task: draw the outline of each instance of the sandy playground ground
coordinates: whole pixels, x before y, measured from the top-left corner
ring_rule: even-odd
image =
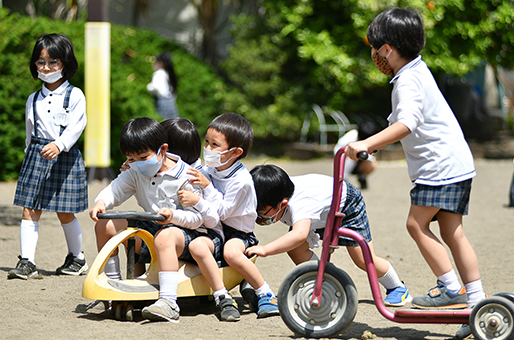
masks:
[[[60,277],[55,275],[55,269],[63,263],[67,250],[63,233],[55,214],[44,213],[40,222],[40,233],[35,262],[43,275],[41,280],[7,280],[7,274],[16,264],[19,251],[19,226],[22,209],[12,205],[16,183],[0,183],[0,247],[0,339],[159,339],[163,338],[186,339],[290,339],[295,337],[278,316],[260,320],[243,305],[241,321],[234,323],[221,323],[215,315],[215,305],[192,299],[180,301],[181,318],[179,323],[150,323],[136,316],[135,322],[118,321],[97,311],[88,312],[84,309],[91,301],[81,296],[83,277]],[[513,168],[512,161],[494,161],[476,160],[477,177],[474,179],[470,207],[470,215],[464,218],[465,231],[478,256],[484,287],[489,294],[503,291],[514,292],[514,274],[512,263],[514,256],[512,222],[514,210],[506,207]],[[377,171],[369,178],[369,189],[363,191],[367,206],[376,254],[391,262],[414,296],[425,294],[429,288],[435,286],[435,278],[421,256],[415,244],[406,231],[405,222],[409,207],[409,191],[411,187],[404,161],[380,162]],[[451,339],[460,325],[447,325],[399,324],[388,321],[379,314],[374,305],[365,273],[355,267],[344,249],[334,252],[332,260],[337,266],[347,271],[356,284],[359,295],[359,308],[353,324],[339,339],[360,339],[366,330],[381,339]],[[257,265],[274,291],[278,292],[279,286],[294,266],[286,254],[257,259]],[[291,176],[314,172],[332,175],[332,159],[312,161],[267,161],[283,167]],[[86,211],[78,215],[83,231],[83,247],[88,263],[92,263],[97,253],[94,235],[94,225]],[[287,226],[277,224],[269,228],[256,227],[256,234],[263,245],[287,231]],[[95,180],[89,186],[90,208],[96,195],[108,182]],[[125,210],[139,210],[133,199],[120,207]],[[245,165],[250,169],[264,160],[245,160]],[[243,304],[237,288],[230,291],[239,303]],[[350,182],[356,183],[355,178],[349,178]]]

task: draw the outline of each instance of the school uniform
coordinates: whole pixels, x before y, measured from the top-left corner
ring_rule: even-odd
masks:
[[[86,210],[88,206],[87,176],[83,159],[81,153],[76,144],[85,127],[87,120],[85,112],[85,98],[82,91],[65,81],[60,87],[53,91],[48,90],[45,86],[28,97],[26,108],[26,154],[20,172],[14,200],[14,204],[31,209],[64,213],[76,213]],[[46,160],[40,154],[44,146],[53,141],[60,150],[60,154],[53,160]]]

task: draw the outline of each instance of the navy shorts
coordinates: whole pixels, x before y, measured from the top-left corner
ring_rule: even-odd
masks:
[[[216,261],[220,260],[222,248],[222,239],[220,235],[209,228],[206,233],[195,230],[183,228],[171,224],[164,226],[151,221],[139,220],[141,221],[137,221],[137,227],[147,231],[154,236],[160,230],[169,227],[176,227],[182,230],[185,238],[185,243],[183,252],[178,259],[184,261],[197,264],[189,251],[189,244],[196,238],[202,236],[207,236],[214,242],[214,251],[213,255]],[[150,263],[151,259],[150,251],[147,246],[143,241],[137,263]]]
[[[367,218],[366,206],[360,190],[350,183],[347,183],[347,194],[345,204],[341,212],[345,214],[345,216],[342,221],[342,227],[348,228],[355,231],[364,237],[364,238],[368,244],[372,240],[368,217]],[[357,242],[350,238],[343,237],[339,237],[338,245],[343,246],[359,246]],[[324,231],[324,227],[316,230],[322,240],[323,239]]]
[[[225,236],[225,242],[233,238],[237,238],[241,240],[245,244],[245,248],[248,248],[252,246],[256,246],[259,242],[259,241],[253,232],[249,233],[246,233],[233,228],[223,223],[222,222],[223,227],[223,231]]]
[[[465,181],[457,183],[439,186],[432,186],[416,184],[414,188],[410,191],[411,203],[413,205],[432,207],[436,207],[444,211],[467,216],[469,204],[472,180],[470,179]]]

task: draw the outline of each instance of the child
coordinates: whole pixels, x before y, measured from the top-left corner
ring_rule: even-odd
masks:
[[[210,181],[197,170],[190,171],[195,176],[190,180],[195,184],[199,184],[204,190],[204,197],[200,197],[190,193],[184,192],[179,193],[182,204],[193,205],[200,207],[204,201],[214,202],[217,206],[220,219],[223,223],[223,229],[225,236],[223,255],[228,265],[238,271],[243,277],[255,290],[255,295],[251,289],[252,297],[256,297],[257,313],[259,318],[278,315],[278,309],[277,298],[263,278],[255,264],[246,257],[245,252],[246,248],[256,245],[258,241],[253,232],[256,216],[256,206],[257,202],[253,183],[249,173],[240,160],[248,154],[253,142],[253,129],[250,123],[240,115],[233,113],[224,113],[216,118],[209,124],[205,139],[204,154],[205,166],[203,170],[208,177]]]
[[[464,234],[461,217],[467,214],[472,179],[475,175],[473,159],[458,122],[439,89],[435,80],[426,65],[418,54],[425,44],[424,29],[421,18],[416,12],[398,8],[393,8],[383,12],[376,17],[368,28],[367,37],[372,47],[371,53],[376,66],[382,73],[393,76],[392,112],[388,119],[390,126],[365,140],[348,144],[347,155],[356,161],[356,154],[362,151],[372,152],[400,140],[405,151],[410,179],[415,185],[411,192],[411,206],[407,222],[407,228],[429,266],[437,277],[437,286],[424,296],[413,298],[413,305],[424,308],[443,308],[463,306],[470,308],[485,297],[480,277],[477,258],[473,249]],[[438,221],[442,240],[449,246],[467,293],[463,290],[443,244],[430,229],[430,223],[434,218]],[[457,338],[463,338],[471,333],[467,324],[457,331]]]
[[[152,76],[152,81],[147,86],[147,90],[154,96],[156,111],[164,118],[171,118],[178,117],[179,113],[176,103],[177,91],[177,78],[174,69],[171,57],[171,53],[166,52],[160,54],[155,57],[155,61],[153,67],[154,72]]]
[[[290,231],[274,241],[263,246],[255,246],[247,249],[246,254],[250,256],[255,254],[262,257],[287,252],[290,257],[296,265],[311,260],[318,260],[317,255],[309,249],[319,246],[319,240],[323,235],[332,200],[333,186],[333,178],[325,175],[317,174],[289,177],[286,172],[277,166],[269,164],[257,166],[250,171],[254,181],[258,200],[257,209],[258,215],[257,224],[266,225],[280,221],[291,227]],[[407,288],[400,279],[391,264],[382,258],[375,256],[371,239],[371,234],[364,201],[360,191],[350,183],[343,182],[342,194],[340,208],[345,215],[342,221],[342,226],[349,228],[361,234],[367,240],[374,261],[379,282],[386,288],[386,297],[383,303],[387,306],[402,306],[413,300]],[[347,247],[347,251],[354,262],[360,269],[366,270],[364,259],[360,246],[352,239],[340,237],[337,244]]]
[[[84,275],[88,268],[82,249],[82,234],[80,224],[74,214],[87,209],[88,196],[86,171],[83,159],[76,143],[86,126],[85,97],[80,89],[72,86],[68,81],[77,73],[78,65],[71,42],[65,37],[57,34],[43,34],[38,39],[34,47],[29,67],[34,79],[41,79],[43,83],[42,88],[29,96],[26,106],[26,154],[22,165],[13,204],[24,207],[20,230],[21,255],[15,269],[9,271],[8,278],[17,278],[26,279],[39,275],[35,262],[35,254],[39,233],[38,222],[43,211],[56,212],[64,232],[68,248],[68,252],[63,265],[56,269],[57,275]]]
[[[169,148],[168,151],[181,156],[182,160],[195,169],[201,169],[201,161],[200,157],[201,151],[201,138],[194,124],[189,119],[181,117],[177,117],[168,119],[160,123],[166,131]]]
[[[187,166],[177,155],[167,154],[166,133],[158,122],[149,118],[137,118],[127,122],[120,135],[120,150],[127,156],[129,163],[134,163],[130,169],[124,171],[97,196],[94,207],[90,211],[91,218],[96,222],[95,231],[99,250],[116,232],[127,227],[127,220],[98,220],[97,214],[120,204],[134,194],[138,203],[145,211],[157,213],[166,217],[165,222],[138,221],[138,227],[147,230],[155,235],[154,242],[159,262],[159,277],[160,289],[159,300],[152,305],[143,309],[143,317],[152,320],[165,320],[175,322],[179,320],[179,308],[176,302],[177,298],[179,259],[192,262],[197,262],[204,276],[215,292],[215,298],[223,321],[236,321],[239,317],[239,313],[223,284],[216,260],[221,256],[222,232],[215,214],[205,214],[211,217],[204,219],[200,213],[193,208],[183,207],[178,200],[177,193],[179,188],[199,192],[189,183],[186,171]],[[119,261],[117,253],[106,262],[105,273],[111,278],[120,279]],[[149,256],[148,248],[137,238],[135,251],[139,253],[138,263],[145,263]]]

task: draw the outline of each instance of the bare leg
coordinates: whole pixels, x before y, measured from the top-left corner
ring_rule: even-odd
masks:
[[[185,238],[183,232],[179,228],[173,227],[160,229],[156,234],[154,240],[155,249],[159,260],[159,271],[179,271],[178,257],[183,253],[185,242]]]
[[[202,236],[193,240],[189,245],[189,250],[191,254],[197,263],[204,277],[207,281],[213,290],[213,291],[217,291],[222,289],[225,287],[216,261],[213,256],[214,250],[214,244],[212,240],[207,237]]]
[[[292,261],[297,265],[310,260],[312,256],[313,252],[310,250],[308,242],[304,242],[303,244],[296,248],[287,252]]]
[[[251,261],[244,255],[245,247],[244,243],[238,239],[234,238],[229,240],[225,243],[224,250],[224,257],[229,266],[239,272],[243,277],[254,289],[258,289],[264,285],[264,280],[256,265]]]

